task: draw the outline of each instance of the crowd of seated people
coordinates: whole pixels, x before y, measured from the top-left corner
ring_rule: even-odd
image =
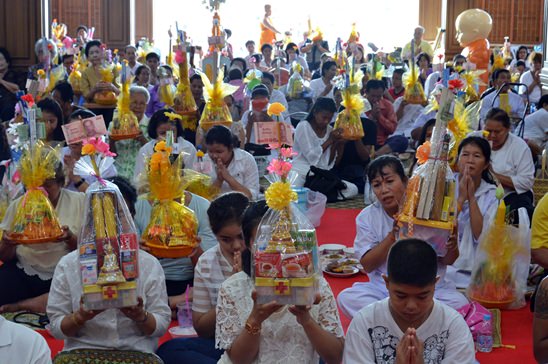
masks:
[[[188,259],[158,259],[145,252],[139,255],[139,264],[146,273],[139,282],[137,306],[102,311],[86,310],[81,301],[82,284],[78,278],[78,235],[83,221],[85,192],[96,178],[83,178],[74,172],[82,153],[83,142],[67,143],[61,126],[96,116],[83,106],[101,92],[121,93],[119,73],[114,66],[112,83],[101,80],[101,69],[111,61],[101,40],[87,38],[85,26],[76,45],[87,65],[77,85],[72,82],[70,64],[63,78],[38,98],[39,122],[44,124],[43,142],[61,150],[54,176],[41,186],[64,228],[60,240],[32,246],[18,245],[2,234],[0,244],[0,313],[27,311],[48,313],[52,335],[65,341],[64,351],[78,354],[85,350],[111,349],[141,352],[169,363],[184,362],[214,363],[309,362],[350,363],[367,362],[419,362],[427,337],[447,331],[451,334],[431,362],[473,362],[474,352],[471,333],[455,310],[470,302],[458,289],[468,286],[480,239],[492,222],[498,205],[497,184],[504,190],[503,199],[511,211],[524,207],[529,215],[532,232],[532,263],[548,269],[546,222],[547,197],[535,202],[534,181],[548,138],[548,97],[543,95],[539,75],[544,55],[520,47],[513,62],[490,73],[491,88],[481,95],[478,128],[461,141],[456,154],[458,227],[449,238],[447,255],[437,258],[428,244],[418,239],[398,241],[399,226],[394,218],[404,202],[406,186],[416,166],[415,149],[430,139],[438,111],[431,107],[445,75],[456,78],[467,69],[466,57],[458,55],[444,66],[449,72],[432,69],[434,50],[423,38],[424,28],[416,27],[414,37],[415,58],[411,59],[411,44],[403,45],[402,62],[395,66],[387,56],[374,58],[382,64],[382,78],[370,73],[372,48],[358,43],[346,51],[365,74],[359,96],[368,107],[359,117],[365,135],[357,140],[344,140],[342,128],[334,126],[337,115],[343,111],[342,90],[335,81],[340,72],[339,62],[326,40],[305,33],[304,42],[283,44],[246,42],[247,55],[231,52],[231,61],[225,70],[226,82],[238,90],[225,99],[233,121],[231,126],[202,127],[199,121],[207,105],[200,63],[191,62],[189,76],[190,92],[197,106],[192,126],[172,117],[174,111],[160,96],[165,76],[174,88],[178,80],[157,49],[142,55],[139,44],[125,46],[124,55],[130,70],[129,107],[138,121],[139,135],[127,140],[108,139],[115,123],[107,123],[107,133],[101,137],[118,156],[101,178],[113,180],[124,196],[140,235],[150,222],[152,203],[142,177],[156,144],[169,138],[174,154],[183,154],[183,169],[205,172],[220,194],[210,201],[187,191],[180,199],[197,215],[200,245]],[[334,172],[344,184],[340,199],[351,199],[365,192],[372,200],[356,218],[355,255],[368,273],[369,282],[358,282],[335,297],[325,278],[320,280],[320,296],[315,304],[307,307],[257,303],[250,270],[251,254],[259,222],[266,211],[257,149],[275,158],[277,154],[264,145],[257,145],[256,122],[275,122],[267,109],[275,102],[285,107],[277,121],[293,126],[295,187],[303,187],[313,167]],[[15,139],[5,131],[19,121],[16,92],[25,88],[16,83],[8,50],[0,48],[1,159],[16,162],[20,156]],[[158,340],[168,329],[172,312],[185,296],[192,300],[192,318],[197,338],[170,340],[158,349]],[[38,80],[42,70],[63,67],[56,42],[40,39],[35,48],[39,63],[30,67],[29,78]],[[409,67],[417,65],[426,96],[423,103],[408,103],[403,80]],[[383,326],[385,340],[393,340],[394,353],[381,354],[380,344],[370,330]],[[262,28],[271,40],[278,33],[271,20],[272,8],[266,5]],[[0,225],[0,231],[9,231],[20,196],[10,204]],[[304,82],[302,94],[294,95],[287,81],[296,71]],[[38,338],[21,331],[27,342],[38,341],[32,353],[49,356]],[[401,298],[403,290],[406,297],[421,296],[413,315],[406,314],[409,300]],[[337,304],[343,314],[352,320],[345,340]],[[524,87],[509,85],[518,73]],[[0,330],[13,330],[0,315]],[[255,78],[257,85],[248,90],[248,77]],[[0,174],[9,174],[6,165],[1,165]],[[0,344],[0,362],[4,358]]]

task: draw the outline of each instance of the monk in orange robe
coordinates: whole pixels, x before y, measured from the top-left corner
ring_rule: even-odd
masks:
[[[269,44],[272,45],[276,40],[276,34],[281,34],[272,24],[270,17],[272,13],[271,5],[267,4],[264,6],[265,14],[263,20],[260,25],[261,26],[260,47],[265,44]]]

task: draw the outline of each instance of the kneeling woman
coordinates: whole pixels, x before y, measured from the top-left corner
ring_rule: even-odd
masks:
[[[496,185],[489,170],[490,166],[491,151],[488,141],[481,137],[472,136],[466,138],[460,143],[458,151],[458,167],[459,171],[457,195],[458,207],[458,240],[459,256],[452,266],[448,267],[447,276],[453,280],[458,288],[466,288],[469,284],[471,272],[473,267],[477,248],[481,234],[486,230],[497,210],[498,202],[496,195]]]
[[[294,184],[297,187],[302,187],[309,172],[311,166],[329,170],[333,168],[337,159],[342,157],[342,153],[344,149],[345,141],[342,137],[342,128],[334,129],[329,125],[336,110],[336,105],[332,98],[319,97],[305,120],[301,121],[297,126],[295,133],[294,151],[298,153],[293,162],[293,170],[297,172],[299,176]],[[355,196],[358,192],[357,186],[347,181],[343,181],[347,187],[341,192],[345,198],[350,198]]]
[[[252,266],[250,250],[255,239],[257,228],[262,217],[267,209],[263,200],[251,205],[245,212],[242,225],[247,250],[242,253],[242,263],[243,271],[233,275],[221,285],[216,309],[217,319],[215,335],[217,347],[226,350],[218,363],[318,363],[320,356],[326,363],[340,363],[342,359],[344,336],[334,296],[326,280],[320,277],[320,292],[317,297],[317,304],[309,306],[281,306],[274,301],[264,304],[258,304],[250,271]]]
[[[343,313],[350,318],[354,317],[361,309],[369,304],[388,297],[388,292],[382,276],[387,274],[386,267],[386,262],[389,250],[398,238],[398,226],[394,218],[404,201],[407,179],[401,162],[393,156],[381,156],[371,163],[368,170],[368,180],[377,199],[375,203],[365,208],[356,218],[357,232],[354,244],[355,255],[368,273],[369,283],[359,282],[341,292],[338,297],[338,303]],[[439,280],[436,286],[435,298],[444,303],[457,309],[469,302],[462,294],[458,292],[453,284],[445,279],[446,266],[453,263],[458,255],[457,241],[453,237],[448,244],[448,252],[446,256],[438,258],[438,270]]]

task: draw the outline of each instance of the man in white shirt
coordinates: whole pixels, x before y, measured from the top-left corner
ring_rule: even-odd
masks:
[[[529,103],[536,103],[540,100],[542,93],[542,86],[540,78],[540,74],[542,67],[542,54],[537,52],[532,52],[529,58],[532,68],[528,71],[522,74],[520,79],[520,83],[527,85],[527,89],[529,96]],[[524,95],[526,90],[525,91],[525,87],[520,87],[520,94]]]
[[[533,152],[534,155],[542,154],[542,152],[546,147],[546,143],[548,139],[548,95],[543,95],[538,102],[538,110],[532,114],[528,115],[523,122],[524,132],[523,136],[529,146]],[[517,130],[520,130],[519,126]]]
[[[437,276],[437,257],[433,248],[424,241],[416,239],[407,239],[396,242],[391,248],[388,256],[387,269],[388,276],[383,276],[390,297],[366,306],[353,318],[347,333],[343,360],[343,364],[372,363],[382,364],[395,363],[473,363],[475,354],[473,339],[467,324],[458,312],[433,298]]]
[[[46,341],[40,334],[22,325],[11,322],[0,316],[0,363],[36,364],[51,364],[51,353]]]
[[[423,37],[425,30],[422,26],[417,26],[414,31],[414,33],[412,42],[407,43],[403,48],[402,53],[402,58],[405,60],[410,60],[411,56],[411,43],[414,42],[414,56],[417,57],[421,53],[427,53],[430,57],[431,60],[434,56],[434,52],[432,46],[428,42],[423,40]]]
[[[480,118],[481,128],[483,128],[483,123],[488,112],[493,108],[500,108],[507,112],[511,118],[521,118],[525,111],[525,105],[521,97],[515,93],[509,90],[509,86],[507,85],[503,87],[504,84],[511,82],[511,75],[509,71],[505,69],[499,69],[494,72],[493,77],[494,85],[496,89],[494,90],[482,99],[482,103],[480,111]],[[497,90],[501,89],[500,93],[497,97]]]
[[[125,58],[128,62],[128,65],[130,69],[131,75],[134,76],[136,71],[138,67],[142,65],[141,63],[137,62],[136,57],[137,59],[136,53],[137,51],[135,46],[131,45],[127,45],[125,49]]]

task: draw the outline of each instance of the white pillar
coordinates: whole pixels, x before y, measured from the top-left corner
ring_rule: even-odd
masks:
[[[541,80],[543,87],[543,94],[548,94],[548,0],[544,0],[544,12],[543,33],[543,37],[544,41],[543,44],[543,48],[544,66],[541,72]]]

